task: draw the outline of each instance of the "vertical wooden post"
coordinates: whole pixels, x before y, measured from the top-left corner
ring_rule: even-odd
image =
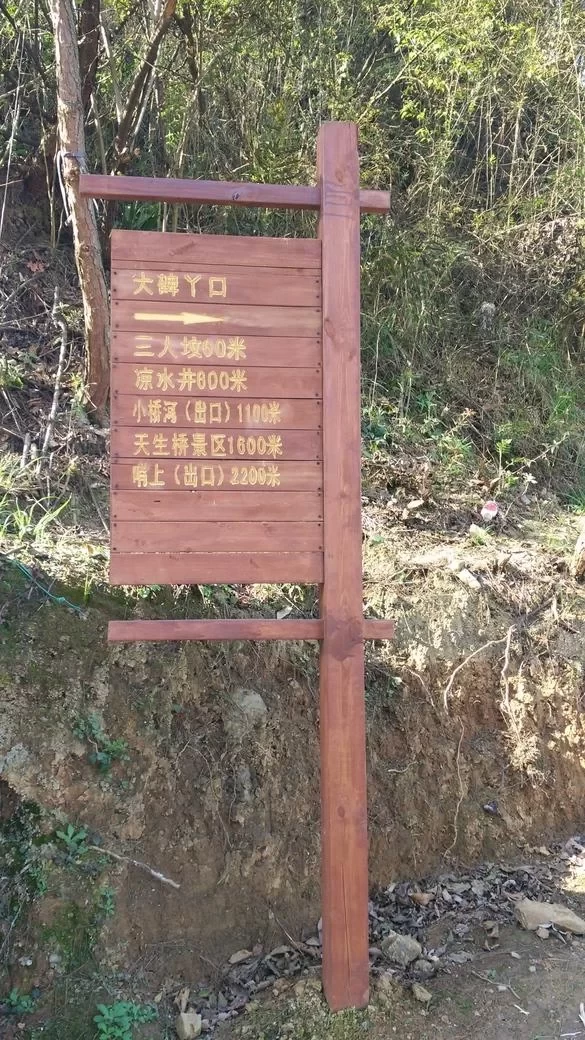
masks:
[[[323,978],[326,999],[333,1010],[366,1006],[369,994],[367,800],[366,784],[363,617],[361,539],[360,344],[360,304],[359,169],[356,126],[349,123],[327,123],[320,128],[317,148],[321,203],[319,234],[322,244],[324,500],[324,580],[321,597],[323,632],[320,666],[322,857]]]

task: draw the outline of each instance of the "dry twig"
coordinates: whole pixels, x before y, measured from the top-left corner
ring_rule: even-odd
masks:
[[[150,874],[153,878],[178,890],[181,886],[178,883],[155,870],[145,863],[117,853],[99,846],[89,844],[88,848],[95,852],[109,856],[117,861],[129,864]]]
[[[460,671],[473,659],[488,648],[504,643],[506,644],[506,650],[504,664],[501,675],[506,685],[507,681],[507,671],[509,667],[510,644],[513,633],[525,628],[530,624],[545,610],[553,603],[555,597],[549,597],[536,607],[509,627],[504,636],[489,641],[479,647],[466,657],[454,670],[451,674],[443,693],[443,709],[448,712],[448,699],[455,680]]]
[[[508,637],[506,633],[506,635],[497,639],[491,640],[479,647],[470,654],[454,669],[444,690],[443,695],[443,702],[444,710],[448,712],[448,699],[456,677],[463,668],[473,659],[488,648],[492,646],[498,645],[506,641]],[[512,629],[517,626],[511,626]]]
[[[54,299],[51,315],[53,323],[61,330],[61,342],[52,403],[41,451],[41,455],[45,456],[50,445],[58,409],[61,385],[68,339],[68,329],[60,309],[60,302],[59,289],[55,286]]]
[[[461,722],[461,731],[456,754],[456,766],[459,785],[459,797],[456,808],[454,818],[454,835],[452,843],[445,851],[442,856],[446,857],[455,848],[458,838],[458,820],[460,811],[465,795],[461,773],[460,764],[461,750],[465,729],[463,722]]]

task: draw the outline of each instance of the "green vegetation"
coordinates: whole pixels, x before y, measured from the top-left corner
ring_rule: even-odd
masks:
[[[90,898],[81,905],[77,900],[70,900],[58,911],[51,923],[43,928],[43,940],[52,948],[57,948],[62,959],[63,968],[68,972],[93,964],[94,949],[105,920],[111,917],[115,909],[110,889],[106,897],[103,890],[92,891]]]
[[[108,774],[114,761],[123,761],[128,759],[128,746],[126,741],[121,738],[111,739],[105,732],[102,721],[96,713],[90,713],[89,715],[79,720],[74,727],[74,732],[77,737],[88,742],[92,749],[88,757],[91,764],[96,765],[100,772]]]
[[[87,852],[87,847],[86,840],[88,833],[86,829],[82,827],[78,828],[69,822],[64,829],[56,830],[55,835],[65,847],[70,858],[76,861]]]
[[[97,1006],[98,1013],[93,1020],[97,1027],[97,1033],[99,1040],[132,1040],[134,1024],[156,1021],[157,1015],[156,1008],[146,1005],[138,1005],[132,1002],[124,1001],[118,1001],[109,1005],[101,1004]]]
[[[21,993],[18,987],[14,987],[4,1000],[0,999],[0,1004],[4,1004],[7,1010],[17,1016],[21,1016],[33,1012],[35,1005],[35,999],[32,995]]]
[[[6,915],[6,919],[24,914],[27,907],[47,891],[47,866],[41,850],[46,839],[41,829],[42,811],[35,803],[25,802],[20,804],[6,820],[0,821],[0,904],[0,915]]]
[[[138,109],[119,123],[132,83],[144,71],[145,39],[156,35],[151,11],[119,0],[109,9],[106,56],[99,30],[98,63],[88,71],[86,138],[89,169],[148,175],[309,182],[314,178],[316,132],[323,119],[351,119],[360,125],[363,185],[393,187],[392,219],[364,218],[363,325],[365,457],[378,462],[400,450],[426,452],[445,482],[479,471],[497,479],[497,493],[552,479],[563,493],[585,488],[582,446],[585,432],[583,374],[585,195],[582,53],[585,12],[577,0],[552,8],[547,0],[420,0],[381,4],[361,0],[350,8],[336,0],[315,7],[290,0],[277,4],[179,0],[145,80]],[[19,74],[27,89],[15,127],[10,117],[16,67],[9,73],[0,105],[14,174],[30,160],[45,163],[44,140],[55,120],[53,41],[46,20],[36,21],[29,0],[14,0],[0,32],[0,50],[10,71],[22,32],[26,41]],[[313,234],[315,220],[307,214],[210,208],[193,213],[186,207],[137,202],[119,207],[117,224],[136,229],[184,228],[215,232],[286,235]],[[11,356],[3,362],[1,383],[17,395],[31,375],[31,351],[20,365]],[[79,367],[72,366],[69,389],[71,413],[78,414],[82,397]],[[70,301],[65,310],[70,326],[78,313]],[[86,21],[96,8],[81,4]],[[112,214],[101,209],[105,230]],[[58,222],[51,208],[53,235]]]

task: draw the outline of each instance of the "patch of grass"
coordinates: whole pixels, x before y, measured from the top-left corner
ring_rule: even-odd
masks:
[[[572,511],[578,515],[582,515],[585,514],[585,487],[575,488],[565,496],[565,501]]]
[[[366,668],[366,688],[365,692],[366,704],[366,714],[369,719],[374,719],[391,708],[402,685],[403,681],[400,676],[386,674],[384,670],[377,667],[374,670],[371,666]]]
[[[6,358],[0,358],[0,389],[4,390],[15,389],[20,389],[24,386],[23,379],[24,372],[21,365],[12,359]]]
[[[39,1027],[32,1030],[30,1034],[30,1040],[95,1040],[95,1028],[93,1020],[94,1001],[90,1004],[76,993],[73,999],[69,988],[62,983],[58,982],[52,995],[52,1002],[55,1009],[50,1018]]]
[[[363,1040],[371,1029],[376,1012],[369,1009],[365,1011],[347,1011],[335,1014],[330,1012],[323,1001],[316,995],[277,1009],[262,1008],[252,1014],[249,1020],[239,1029],[239,1035],[247,1040],[317,1040]]]
[[[69,901],[56,915],[52,923],[44,928],[43,935],[45,941],[58,948],[61,955],[64,969],[69,973],[93,962],[93,953],[104,917],[98,903],[92,902],[87,906],[82,906],[74,901]]]
[[[9,818],[0,824],[0,890],[5,896],[8,913],[12,915],[24,904],[30,903],[45,893],[47,888],[46,863],[41,854],[41,847],[47,840],[41,829],[42,811],[34,802],[22,802]]]
[[[55,505],[55,498],[39,495],[39,483],[34,468],[29,465],[21,468],[20,457],[6,453],[0,460],[0,536],[15,538],[19,543],[26,541],[33,543],[41,541],[45,537],[47,530],[57,522],[70,503],[69,497]]]

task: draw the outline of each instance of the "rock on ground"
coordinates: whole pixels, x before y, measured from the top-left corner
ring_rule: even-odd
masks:
[[[380,947],[386,959],[402,966],[406,967],[413,961],[421,957],[422,951],[422,947],[418,941],[409,936],[390,931],[380,944]]]

